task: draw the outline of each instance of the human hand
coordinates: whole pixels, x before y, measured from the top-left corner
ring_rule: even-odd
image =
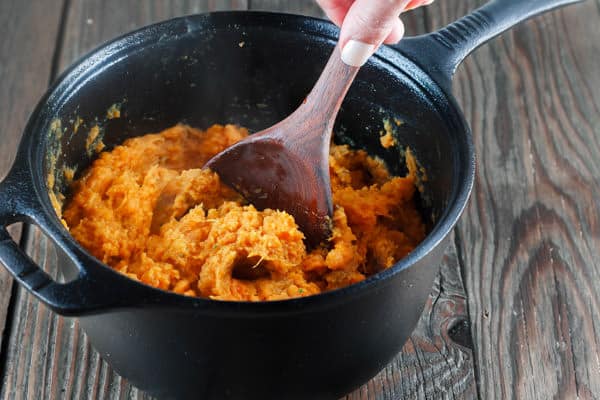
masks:
[[[382,43],[396,43],[404,36],[404,26],[399,17],[402,12],[422,6],[431,4],[434,0],[316,0],[327,15],[336,25],[341,26],[339,45],[342,49],[342,60],[347,64],[354,66],[361,66],[374,52]]]

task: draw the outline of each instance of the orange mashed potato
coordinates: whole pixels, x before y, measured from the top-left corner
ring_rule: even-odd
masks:
[[[247,130],[231,125],[214,125],[204,132],[181,124],[159,133],[133,138],[109,152],[103,152],[81,179],[72,184],[73,193],[64,210],[63,217],[72,235],[97,258],[123,274],[152,286],[182,294],[222,300],[263,301],[306,296],[350,285],[392,265],[411,251],[425,236],[425,226],[414,204],[415,182],[415,163],[408,151],[407,159],[410,172],[407,177],[391,177],[383,163],[368,156],[366,152],[333,144],[330,156],[330,170],[334,203],[333,230],[330,243],[307,252],[303,234],[288,213],[269,209],[259,211],[218,180],[218,174],[200,167],[213,155],[247,136]]]

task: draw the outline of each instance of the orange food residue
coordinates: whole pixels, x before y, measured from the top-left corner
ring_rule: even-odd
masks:
[[[120,118],[121,114],[120,104],[114,103],[116,104],[111,105],[107,111],[107,119],[111,119]]]
[[[393,129],[389,119],[386,119],[382,122],[384,122],[384,129],[385,130],[381,131],[382,136],[380,138],[380,142],[383,148],[389,148],[395,145],[397,143],[396,142],[393,136]]]

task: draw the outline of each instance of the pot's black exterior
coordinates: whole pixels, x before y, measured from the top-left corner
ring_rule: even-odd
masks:
[[[59,171],[66,166],[84,170],[93,157],[85,147],[87,131],[94,125],[102,126],[102,140],[110,147],[130,137],[162,129],[181,121],[203,128],[215,122],[234,122],[258,131],[289,114],[311,88],[334,45],[337,29],[323,21],[295,16],[260,13],[218,13],[172,20],[131,33],[91,53],[64,74],[40,101],[27,126],[13,169],[0,185],[0,260],[23,286],[58,313],[78,316],[93,345],[115,370],[137,386],[163,398],[260,398],[337,398],[377,374],[401,348],[421,314],[450,233],[465,206],[473,183],[474,155],[468,127],[449,93],[451,75],[460,61],[476,46],[525,17],[575,0],[495,1],[448,31],[404,41],[400,51],[384,47],[361,71],[346,99],[337,122],[337,140],[362,148],[384,159],[394,172],[403,172],[402,152],[382,149],[378,142],[383,118],[399,118],[405,123],[398,127],[398,142],[411,148],[427,172],[421,204],[433,228],[423,244],[396,265],[354,286],[306,298],[264,303],[221,302],[175,295],[131,281],[94,259],[71,238],[54,213],[48,196],[47,173],[55,173],[56,185],[50,190],[66,190]],[[19,220],[37,224],[58,245],[61,269],[68,283],[56,283],[28,258],[11,239],[4,227]],[[118,102],[122,118],[106,119],[106,109]],[[447,39],[456,29],[463,34]],[[501,4],[513,7],[506,13]]]
[[[401,348],[419,317],[435,275],[440,254],[438,248],[425,259],[415,265],[414,273],[398,274],[369,291],[347,295],[341,302],[304,308],[298,303],[290,313],[223,314],[171,307],[122,310],[81,318],[80,323],[94,346],[116,371],[137,386],[163,398],[232,399],[336,399],[368,380],[384,367]]]

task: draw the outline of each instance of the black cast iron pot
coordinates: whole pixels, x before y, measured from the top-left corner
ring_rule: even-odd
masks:
[[[99,262],[78,245],[61,224],[50,203],[47,175],[54,174],[57,180],[52,190],[66,191],[58,172],[65,165],[83,171],[93,159],[86,150],[86,133],[96,123],[102,127],[103,141],[109,148],[132,136],[158,131],[182,121],[198,127],[229,121],[259,131],[288,115],[310,90],[333,48],[339,31],[328,22],[299,16],[240,12],[207,14],[174,19],[132,32],[92,52],[63,74],[42,99],[28,122],[13,168],[0,186],[0,261],[24,287],[57,313],[77,317],[92,343],[113,369],[140,388],[161,397],[214,399],[235,398],[336,398],[363,384],[385,366],[402,347],[421,314],[450,233],[465,206],[473,184],[474,156],[469,129],[451,93],[451,78],[458,64],[476,47],[520,21],[576,0],[496,0],[444,29],[429,35],[405,39],[397,48],[382,47],[359,74],[344,103],[336,126],[337,138],[383,158],[394,172],[402,172],[403,161],[399,149],[385,150],[378,143],[383,118],[397,118],[405,122],[397,130],[397,142],[412,149],[429,176],[420,201],[433,226],[429,235],[415,251],[391,268],[353,286],[307,298],[261,303],[223,302],[179,296],[132,281]],[[37,225],[57,244],[64,283],[53,280],[10,239],[5,226],[20,221]],[[121,105],[121,118],[106,119],[106,109],[115,102]],[[75,134],[78,117],[84,121]]]

